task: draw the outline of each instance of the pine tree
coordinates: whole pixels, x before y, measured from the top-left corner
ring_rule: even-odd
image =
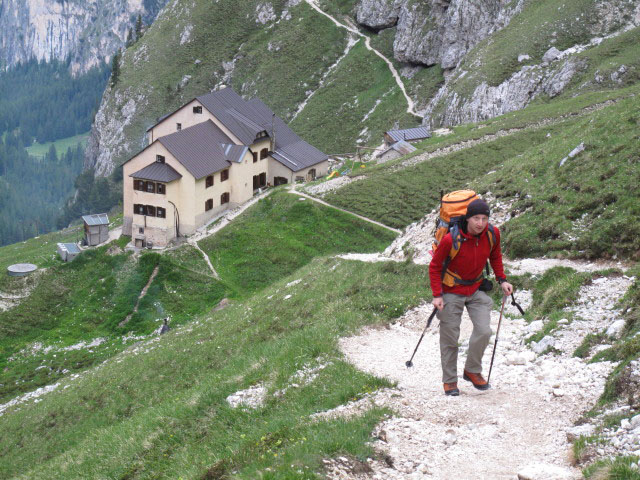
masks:
[[[141,39],[143,26],[142,21],[141,14],[138,14],[138,16],[136,20],[135,29],[135,40],[137,41]]]
[[[119,78],[119,68],[120,59],[121,55],[120,50],[117,50],[113,57],[112,62],[112,68],[110,84],[112,88],[116,86],[118,82]]]

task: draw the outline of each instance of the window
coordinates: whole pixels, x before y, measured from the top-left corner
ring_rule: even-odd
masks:
[[[138,204],[134,204],[133,209],[134,207],[134,214],[145,215],[145,209],[144,205]]]
[[[156,215],[156,206],[146,205],[146,215],[149,216],[155,217]]]
[[[143,227],[139,227],[139,234],[144,234],[144,229]]]
[[[229,176],[229,169],[226,169],[221,171],[221,181],[225,181],[228,180]]]
[[[165,157],[162,155],[158,155],[160,154],[156,155],[156,162],[159,163],[165,163]]]
[[[148,181],[150,182],[146,182],[146,189],[145,187],[146,192],[151,193],[155,193],[155,184],[156,183]]]
[[[155,193],[161,194],[165,194],[166,192],[166,185],[159,183],[157,185],[156,183],[157,192]]]
[[[252,152],[253,157],[253,161],[255,164],[258,160],[258,152]]]
[[[229,194],[230,193],[226,192],[221,195],[221,204],[229,203]]]
[[[213,199],[208,199],[205,203],[205,211],[209,211],[209,210],[213,209]]]
[[[212,187],[214,183],[214,179],[213,175],[211,175],[206,177],[206,188]]]
[[[144,181],[135,179],[133,181],[133,186],[134,190],[144,191],[145,190]]]
[[[260,152],[260,158],[261,160],[267,157],[268,155],[268,150],[267,148],[263,148]]]
[[[180,123],[176,123],[176,127],[177,131],[180,131],[182,128],[182,124]]]
[[[300,176],[296,176],[295,179],[296,182],[305,182],[304,177]]]
[[[196,114],[202,114],[202,106],[194,106],[193,109],[193,113]]]
[[[161,207],[157,207],[156,212],[156,216],[159,218],[166,218],[166,209],[165,209]]]

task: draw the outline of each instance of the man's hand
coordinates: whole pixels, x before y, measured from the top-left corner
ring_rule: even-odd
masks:
[[[432,299],[432,304],[440,311],[444,308],[444,304],[443,297],[436,297]]]
[[[511,284],[505,281],[501,283],[501,287],[503,292],[505,296],[508,296],[512,294],[513,292],[513,288]]]

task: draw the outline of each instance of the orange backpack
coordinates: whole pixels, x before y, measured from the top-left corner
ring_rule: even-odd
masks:
[[[464,240],[460,232],[467,210],[468,205],[473,201],[479,198],[475,192],[471,190],[460,190],[443,195],[441,191],[441,201],[439,218],[436,223],[435,236],[435,240],[432,249],[432,256],[442,239],[447,233],[451,232],[453,243],[449,254],[443,265],[442,274],[442,283],[450,287],[456,284],[470,285],[482,280],[482,276],[477,279],[471,280],[463,280],[457,273],[450,271],[447,267],[460,250],[461,245]],[[490,244],[492,250],[496,242],[496,235],[493,227],[490,223],[487,232]]]

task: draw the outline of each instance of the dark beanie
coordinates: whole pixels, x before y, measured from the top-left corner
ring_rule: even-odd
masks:
[[[467,212],[465,218],[468,219],[476,215],[481,214],[488,216],[490,215],[490,210],[488,204],[483,200],[478,198],[470,203],[467,208]]]

